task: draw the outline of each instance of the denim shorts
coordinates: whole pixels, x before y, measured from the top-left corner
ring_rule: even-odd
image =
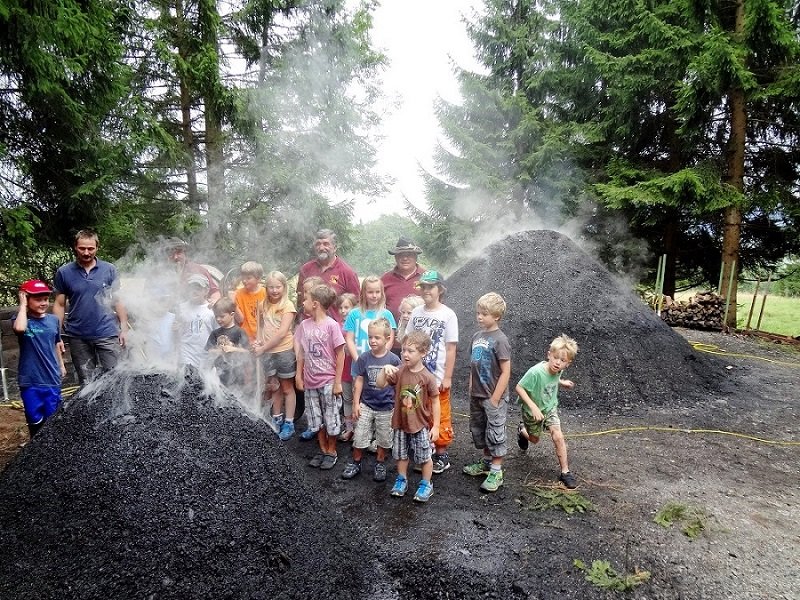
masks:
[[[296,358],[294,350],[290,350],[274,353],[269,353],[262,355],[262,363],[266,377],[276,376],[280,379],[290,379],[295,377],[296,373]]]

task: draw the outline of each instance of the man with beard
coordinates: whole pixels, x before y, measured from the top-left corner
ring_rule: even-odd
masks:
[[[99,242],[98,234],[91,230],[81,230],[76,235],[73,249],[77,259],[60,267],[54,277],[55,298],[53,313],[59,320],[69,341],[72,362],[80,385],[90,378],[95,369],[110,370],[116,366],[121,350],[125,347],[128,327],[128,316],[126,308],[114,294],[119,288],[119,278],[115,265],[96,258]],[[67,300],[70,308],[67,313]]]
[[[332,288],[336,292],[337,296],[345,292],[351,293],[358,297],[360,293],[360,284],[356,272],[343,260],[336,255],[337,243],[336,235],[331,229],[321,229],[316,233],[312,248],[315,258],[307,262],[300,268],[297,285],[297,290],[302,290],[304,280],[313,276],[321,277],[325,284]],[[328,310],[328,314],[339,323],[343,322],[334,302]],[[298,297],[298,305],[302,300]]]

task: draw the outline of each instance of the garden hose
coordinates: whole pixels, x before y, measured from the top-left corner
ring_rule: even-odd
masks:
[[[729,352],[716,345],[699,342],[691,341],[689,342],[693,349],[699,352],[703,352],[722,356],[747,358],[761,360],[776,364],[797,368],[800,368],[800,363],[796,362],[789,362],[772,359],[757,355],[736,353]]]

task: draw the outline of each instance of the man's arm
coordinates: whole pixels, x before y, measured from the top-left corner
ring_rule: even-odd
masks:
[[[66,295],[63,293],[58,293],[55,297],[54,303],[52,309],[52,313],[58,318],[60,326],[63,327],[66,310]]]

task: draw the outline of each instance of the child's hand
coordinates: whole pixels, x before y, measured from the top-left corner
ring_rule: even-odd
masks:
[[[333,394],[336,395],[341,395],[342,393],[342,386],[341,382],[334,382],[333,389]]]
[[[384,372],[387,377],[390,377],[396,374],[399,369],[396,366],[392,365],[386,365],[382,368]]]
[[[261,356],[264,352],[264,346],[263,342],[259,341],[256,341],[252,343],[250,347],[252,352],[257,356]]]
[[[295,385],[298,391],[304,391],[304,384],[302,376],[300,373],[297,373],[295,377]]]
[[[352,417],[355,422],[360,416],[360,402],[355,400],[353,401],[352,410]]]
[[[439,387],[440,391],[445,391],[450,389],[452,384],[452,379],[448,377],[444,377]]]
[[[561,379],[560,382],[561,387],[565,388],[566,389],[571,390],[575,387],[575,383],[571,380],[567,380]]]
[[[544,416],[540,409],[539,410],[538,406],[534,405],[531,409],[532,416],[536,422],[540,421],[544,421]]]
[[[18,295],[20,307],[26,307],[27,305],[27,294],[25,291],[19,290]]]
[[[436,442],[439,438],[439,427],[433,426],[430,431],[430,438],[432,442]]]

